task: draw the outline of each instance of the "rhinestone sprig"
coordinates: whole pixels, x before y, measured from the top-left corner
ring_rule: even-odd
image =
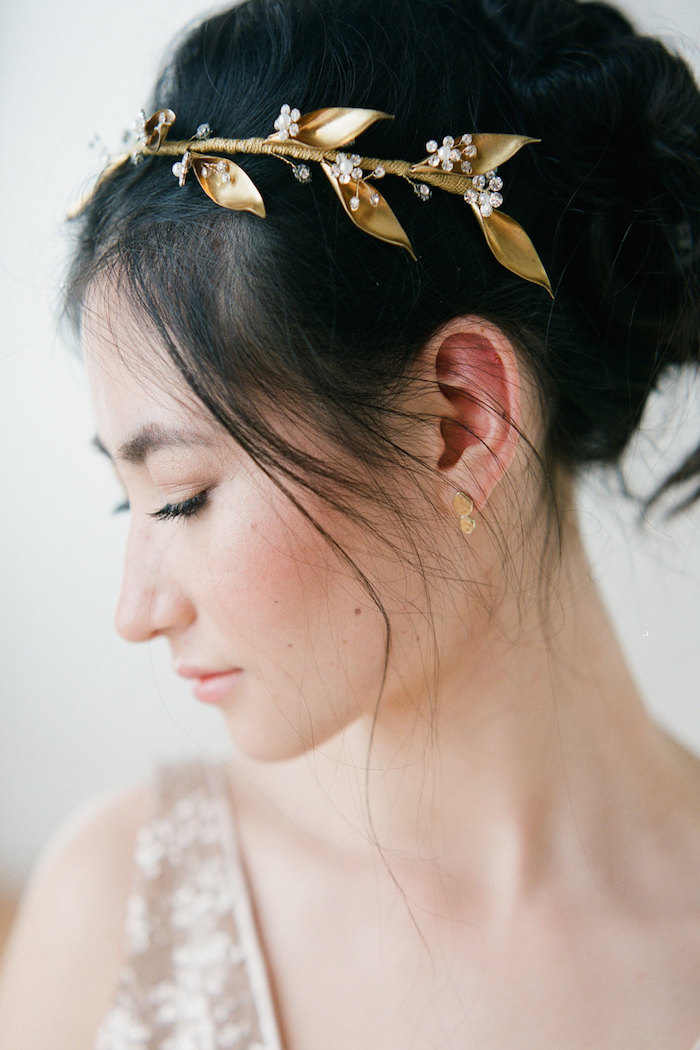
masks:
[[[452,172],[458,163],[462,173],[471,177],[471,185],[464,194],[464,199],[468,204],[476,206],[483,217],[487,218],[504,203],[502,193],[503,182],[496,169],[473,175],[473,164],[479,153],[472,134],[463,134],[456,143],[452,136],[445,136],[440,147],[435,139],[427,141],[426,148],[428,155],[427,162],[431,167],[438,168],[447,173]]]
[[[348,155],[340,151],[336,156],[335,161],[330,167],[331,175],[342,185],[348,185],[351,181],[355,183],[355,194],[350,198],[349,205],[352,211],[357,211],[360,206],[359,187],[360,183],[368,183],[361,166],[362,158],[356,154]],[[377,191],[369,192],[368,200],[371,206],[376,208],[379,204],[381,198]],[[385,173],[383,168],[377,166],[371,174],[376,178],[382,178]]]
[[[337,152],[334,160],[330,167],[330,172],[341,186],[355,182],[355,193],[349,200],[349,208],[356,213],[361,205],[359,189],[361,183],[367,184],[367,179],[372,177],[379,179],[384,177],[385,171],[381,164],[377,166],[366,176],[361,166],[362,160],[360,155]],[[280,140],[294,139],[299,135],[301,114],[299,109],[288,104],[283,104],[273,126]],[[311,171],[305,163],[301,165],[293,165],[295,178],[302,183],[308,183],[311,178]],[[378,207],[382,196],[375,191],[370,191],[367,199],[372,207]]]
[[[497,168],[484,174],[473,176],[472,181],[472,187],[463,195],[466,203],[478,205],[481,215],[486,218],[490,216],[496,208],[500,208],[503,203],[503,197],[500,191],[503,186],[503,181],[497,173]]]
[[[451,172],[454,168],[455,164],[459,163],[463,173],[471,174],[473,169],[471,161],[477,154],[477,148],[474,144],[472,134],[463,134],[457,144],[453,137],[448,135],[443,138],[442,145],[438,146],[437,140],[429,140],[426,144],[426,150],[429,155],[428,162],[432,167],[441,167],[444,172]]]

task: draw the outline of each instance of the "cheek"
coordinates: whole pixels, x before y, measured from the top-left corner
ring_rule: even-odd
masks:
[[[321,689],[333,704],[346,710],[374,704],[383,669],[385,636],[382,617],[361,583],[330,545],[293,507],[271,510],[270,499],[248,497],[244,514],[221,521],[211,538],[200,569],[208,598],[208,606],[218,632],[246,649],[240,658],[252,661],[275,691],[285,683],[290,690],[303,689],[305,694]]]

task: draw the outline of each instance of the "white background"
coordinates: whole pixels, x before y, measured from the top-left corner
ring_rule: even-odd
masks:
[[[19,883],[52,828],[85,797],[143,775],[158,758],[194,750],[222,751],[228,745],[216,712],[202,709],[170,669],[164,643],[135,649],[117,639],[111,624],[126,523],[109,515],[118,493],[106,466],[89,448],[92,429],[80,366],[54,335],[56,288],[66,252],[61,223],[67,204],[95,170],[96,160],[87,145],[97,131],[116,150],[121,134],[145,100],[163,48],[185,22],[204,13],[198,0],[32,0],[22,4],[0,0],[0,72],[2,217],[0,383],[0,632],[1,643],[0,804],[0,884]],[[594,567],[641,687],[657,717],[693,747],[700,751],[699,510],[670,526],[656,521],[639,530],[634,508],[615,496],[605,479],[592,479],[581,494],[582,516]],[[689,442],[700,437],[699,390],[686,386],[652,412],[656,420],[671,416],[665,436],[658,434],[650,418],[632,470],[643,489],[680,455],[679,421]],[[700,7],[695,0],[629,0],[624,6],[640,23],[663,36],[699,66]]]

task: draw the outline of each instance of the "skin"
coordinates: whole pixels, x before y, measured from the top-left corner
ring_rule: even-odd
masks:
[[[232,799],[286,1050],[426,1050],[590,1048],[690,1050],[700,1031],[700,773],[698,763],[648,719],[587,568],[566,477],[559,479],[562,552],[545,561],[546,517],[524,433],[537,445],[543,431],[537,398],[502,332],[477,318],[456,318],[430,341],[417,360],[406,404],[424,420],[401,432],[401,442],[426,465],[418,486],[401,477],[386,479],[400,515],[372,507],[379,533],[398,544],[401,519],[412,522],[425,576],[384,542],[300,491],[296,496],[329,534],[337,537],[382,598],[393,630],[382,702],[376,707],[385,654],[384,620],[346,564],[206,413],[126,308],[105,296],[93,301],[86,333],[86,354],[99,435],[129,496],[132,517],[116,628],[132,642],[164,637],[177,665],[242,670],[221,709],[238,754],[231,770]],[[53,849],[31,891],[9,956],[0,1031],[15,1033],[7,1048],[87,1049],[120,969],[119,931],[144,791],[110,803]],[[77,872],[90,891],[71,919],[70,965],[44,959],[47,938],[61,946],[69,933],[52,925],[52,904]],[[451,500],[456,490],[472,494],[478,528],[467,540],[458,529]],[[155,520],[152,513],[208,490],[207,504],[190,519]],[[154,435],[156,428],[188,439],[135,459],[135,435]],[[28,972],[34,989],[52,983],[47,1023],[32,1016]],[[86,1003],[78,1019],[66,1007],[79,990]]]

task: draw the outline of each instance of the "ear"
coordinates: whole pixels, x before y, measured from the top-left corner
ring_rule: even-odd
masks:
[[[436,409],[439,422],[433,447],[434,465],[455,491],[467,492],[478,508],[483,507],[495,487],[508,470],[518,445],[520,434],[520,383],[517,357],[511,342],[498,327],[478,317],[467,316],[455,318],[440,329],[421,353],[421,371],[435,395],[431,400]]]

